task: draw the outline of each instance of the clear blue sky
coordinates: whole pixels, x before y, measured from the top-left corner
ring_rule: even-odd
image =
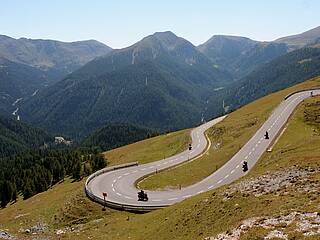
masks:
[[[23,37],[32,38],[55,39],[63,41],[72,41],[88,39],[96,39],[114,48],[124,47],[130,45],[144,37],[157,31],[164,31],[169,30],[197,45],[204,42],[213,35],[221,34],[238,35],[249,37],[256,40],[272,40],[284,36],[299,33],[320,25],[320,0],[314,0],[177,0],[160,0],[156,1],[148,0],[52,0],[43,1],[38,0],[1,0],[0,9],[0,34],[8,35],[15,38]]]

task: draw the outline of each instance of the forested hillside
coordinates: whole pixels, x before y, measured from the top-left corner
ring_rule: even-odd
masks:
[[[65,177],[70,177],[75,180],[79,180],[83,177],[88,175],[106,166],[107,162],[103,155],[98,153],[102,150],[106,150],[127,144],[150,137],[157,135],[155,131],[144,127],[127,124],[115,124],[107,126],[97,131],[85,140],[81,148],[68,148],[57,150],[55,144],[53,144],[53,137],[41,130],[34,128],[14,119],[5,117],[0,117],[0,203],[1,207],[5,207],[8,203],[17,199],[20,194],[26,199],[38,193],[45,191],[58,182],[63,181]]]
[[[95,148],[101,149],[101,150],[105,151],[126,145],[131,143],[158,135],[158,133],[153,130],[143,127],[135,125],[129,124],[122,124],[112,124],[104,127],[96,131],[83,141],[82,145],[86,147]]]
[[[52,186],[65,178],[67,176],[69,176],[76,180],[78,180],[85,176],[106,166],[106,162],[103,156],[99,154],[91,154],[90,152],[77,150],[78,151],[64,150],[42,150],[36,151],[32,150],[23,153],[4,158],[0,158],[0,203],[1,207],[5,207],[10,201],[15,201],[20,193],[26,199],[38,193],[45,191]]]
[[[36,40],[23,38],[17,39],[11,38],[0,34],[0,111],[4,114],[9,115],[19,107],[22,102],[36,94],[44,88],[62,79],[68,74],[74,71],[96,57],[104,55],[111,51],[109,47],[96,41],[84,41],[67,43],[50,40]]]
[[[26,124],[16,120],[2,116],[0,116],[0,158],[6,156],[18,153],[30,149],[36,149],[42,146],[42,148],[45,144],[49,144],[54,141],[53,137],[42,130],[37,128],[31,127]]]
[[[114,50],[104,56],[98,57],[53,86],[49,87],[24,103],[19,111],[23,119],[31,123],[44,128],[52,133],[65,134],[75,139],[83,139],[96,130],[104,126],[119,122],[124,122],[144,126],[160,132],[180,129],[190,127],[210,119],[267,94],[292,85],[317,74],[317,58],[309,51],[318,51],[301,49],[287,53],[293,49],[284,42],[261,42],[242,37],[230,36],[215,36],[202,45],[196,47],[186,40],[170,32],[158,32],[143,39],[130,47]],[[312,55],[312,62],[308,58],[308,54]],[[313,38],[317,35],[312,33]]]
[[[48,79],[46,73],[41,70],[24,64],[13,62],[7,59],[0,57],[0,108],[1,112],[5,113],[10,114],[18,107],[13,103],[18,99],[22,99],[27,97],[31,97],[37,89],[41,89],[48,83]]]
[[[309,47],[296,50],[276,59],[256,70],[241,80],[224,93],[227,97],[225,99],[225,104],[230,106],[234,109],[261,97],[304,81],[313,77],[320,75],[320,48]]]
[[[20,112],[23,118],[38,126],[46,128],[52,132],[62,132],[76,138],[82,138],[86,136],[92,131],[105,125],[117,122],[127,122],[144,126],[161,131],[170,130],[188,127],[201,122],[201,116],[204,111],[206,100],[212,93],[213,89],[224,86],[232,80],[228,74],[213,67],[209,59],[201,53],[189,42],[176,36],[172,32],[155,33],[155,34],[147,37],[130,47],[113,51],[107,55],[92,61],[60,82],[40,93],[24,105]]]
[[[217,68],[230,72],[235,80],[240,79],[251,72],[256,68],[288,52],[288,48],[285,43],[265,42],[261,42],[252,40],[248,38],[235,36],[228,36],[219,35],[211,37],[207,42],[198,46],[198,49],[208,57],[211,58],[210,59]]]

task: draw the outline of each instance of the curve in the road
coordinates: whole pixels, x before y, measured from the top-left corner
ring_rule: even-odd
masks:
[[[247,143],[224,165],[208,177],[193,185],[178,190],[158,191],[147,191],[149,199],[146,203],[137,200],[137,194],[138,190],[135,186],[135,182],[145,176],[153,173],[182,163],[203,154],[208,144],[204,132],[215,124],[223,120],[224,117],[217,118],[192,130],[191,134],[192,140],[192,151],[187,150],[174,156],[158,161],[146,164],[133,166],[97,174],[96,173],[89,177],[86,183],[85,189],[88,196],[92,199],[98,202],[109,206],[126,210],[151,210],[164,207],[181,201],[187,198],[232,182],[246,174],[242,170],[241,165],[243,161],[247,161],[250,170],[266,150],[285,124],[297,105],[305,99],[311,96],[311,92],[315,95],[320,95],[320,89],[302,91],[289,95],[285,99],[273,112],[267,120]],[[268,131],[270,138],[265,140],[264,136],[266,131]],[[103,201],[103,192],[107,192],[107,200]]]

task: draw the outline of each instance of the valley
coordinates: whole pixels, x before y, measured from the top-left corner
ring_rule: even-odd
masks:
[[[156,239],[169,239],[172,234],[179,236],[183,239],[202,239],[206,237],[214,237],[228,230],[232,231],[242,220],[257,216],[266,218],[266,207],[269,218],[281,215],[284,219],[290,212],[293,217],[300,214],[316,212],[317,199],[312,189],[313,184],[318,173],[316,169],[318,156],[318,140],[317,129],[315,132],[318,97],[307,100],[301,104],[293,115],[286,130],[271,153],[265,153],[262,158],[247,176],[230,185],[198,195],[173,206],[146,214],[140,215],[107,209],[107,212],[102,212],[100,207],[86,198],[82,189],[83,181],[71,183],[68,180],[43,193],[24,201],[20,200],[15,204],[0,211],[0,224],[9,230],[10,234],[28,237],[28,233],[18,232],[19,228],[29,229],[34,225],[41,223],[46,226],[43,233],[36,231],[34,235],[47,236],[53,239],[67,239],[76,236],[80,239],[90,237],[97,239],[121,239],[128,237],[138,239],[143,236],[147,238],[152,236]],[[286,171],[287,176],[299,183],[298,177],[292,176],[290,168],[301,169],[301,173],[310,176],[310,180],[303,182],[307,192],[301,192],[296,190],[299,185],[291,185],[291,189],[279,186],[279,190],[275,190],[259,193],[260,190],[255,188],[255,181],[262,185],[263,180],[258,177],[264,174],[269,175],[271,171],[278,175],[277,171]],[[264,228],[263,221],[242,233],[244,239],[254,236],[266,236],[273,229]],[[254,104],[260,105],[262,101],[269,102],[275,96],[269,96],[239,110],[241,115],[251,119],[244,120],[250,122],[256,118],[251,111],[255,109]],[[290,89],[280,92],[278,98],[280,100],[289,93],[295,90],[319,86],[319,77]],[[292,236],[303,236],[301,231],[286,227],[283,233]],[[301,203],[305,201],[309,198],[309,205],[301,207]],[[229,218],[230,214],[235,211],[238,213],[237,217]],[[309,166],[312,172],[304,172],[305,166]],[[119,233],[118,229],[124,228],[128,231]],[[219,217],[220,221],[214,221],[213,217]],[[241,187],[242,193],[234,190]],[[148,143],[144,149],[148,152]],[[286,203],[279,211],[278,207]],[[129,146],[122,147],[123,151]],[[16,225],[17,218],[20,224]],[[117,156],[122,156],[120,151]],[[266,184],[276,185],[267,182]],[[257,217],[255,221],[260,221]]]
[[[145,2],[89,1],[20,2],[4,0],[1,5],[0,32],[0,239],[13,240],[116,239],[250,240],[254,239],[315,240],[320,236],[320,50],[319,3],[310,1],[227,2]]]

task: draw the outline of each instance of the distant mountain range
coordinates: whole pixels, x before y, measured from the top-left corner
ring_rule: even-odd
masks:
[[[56,78],[52,80],[59,80],[59,76],[63,76],[72,72],[98,56],[101,56],[106,54],[112,50],[111,48],[97,41],[93,40],[73,42],[63,42],[51,40],[33,39],[22,38],[16,39],[6,36],[0,34],[0,57],[5,58],[13,62],[19,63],[40,69],[48,72],[48,76]]]
[[[257,68],[270,61],[291,51],[304,47],[316,44],[320,42],[320,27],[315,28],[303,33],[278,39],[272,42],[262,42],[256,41],[243,37],[233,36],[215,35],[206,42],[198,46],[198,49],[208,57],[209,57],[214,64],[218,67],[229,71],[235,79],[239,79],[245,76]]]
[[[38,89],[44,86],[46,79],[42,70],[23,64],[11,61],[7,59],[0,57],[0,110],[4,115],[4,113],[9,114],[16,109],[19,101],[23,98],[28,96],[29,97]]]
[[[286,87],[318,74],[317,69],[320,38],[319,27],[304,33],[276,40],[272,42],[261,42],[242,37],[232,36],[214,36],[206,42],[196,47],[186,40],[170,32],[159,32],[146,37],[130,47],[113,50],[106,46],[93,41],[66,44],[53,42],[46,40],[22,40],[44,44],[50,42],[49,46],[60,46],[52,49],[51,54],[36,55],[20,56],[15,49],[15,58],[8,53],[0,53],[7,65],[14,64],[11,71],[24,75],[27,67],[31,67],[46,73],[40,77],[36,71],[23,82],[30,86],[38,83],[49,81],[51,86],[41,88],[34,94],[26,87],[18,87],[14,89],[16,93],[9,103],[21,94],[34,95],[19,103],[19,112],[22,119],[48,130],[53,133],[65,134],[77,139],[82,139],[98,128],[116,123],[135,124],[159,131],[173,130],[193,126],[203,121],[224,113],[228,106],[232,109],[256,98]],[[51,81],[48,74],[51,70],[65,77],[61,80],[55,77]],[[6,83],[7,87],[3,96],[4,101],[13,85]],[[8,78],[7,82],[14,82],[16,77]],[[11,105],[10,111],[14,110]]]
[[[290,36],[281,38],[276,40],[275,42],[278,43],[284,43],[288,45],[290,47],[294,49],[300,48],[309,45],[313,45],[317,43],[319,43],[320,39],[320,26],[300,34]]]
[[[35,40],[23,38],[17,39],[11,38],[0,34],[0,100],[0,110],[6,112],[11,112],[16,109],[12,104],[18,99],[24,99],[29,97],[34,93],[46,86],[51,85],[65,77],[68,74],[79,68],[94,58],[105,54],[111,51],[111,48],[103,44],[93,40],[68,43],[50,40]]]
[[[313,77],[320,75],[320,47],[307,47],[305,48],[298,49],[278,58],[277,58],[255,70],[251,73],[228,88],[224,94],[225,104],[230,106],[233,110],[252,101],[276,91],[280,90],[304,81]]]
[[[214,36],[206,42],[197,48],[208,57],[210,58],[213,63],[219,68],[223,69],[230,72],[234,79],[239,79],[249,73],[257,67],[275,58],[287,53],[288,49],[287,45],[283,43],[267,42],[262,42],[254,41],[248,38],[232,36]]]
[[[214,88],[222,87],[232,81],[230,74],[214,67],[209,59],[199,51],[189,42],[169,32],[163,32],[148,36],[137,43],[125,49],[115,50],[104,56],[95,59],[53,86],[42,91],[29,102],[24,105],[21,114],[27,119],[38,126],[47,127],[50,131],[57,132],[61,131],[75,137],[81,137],[86,135],[96,128],[115,122],[122,122],[138,124],[162,131],[170,129],[184,128],[201,121],[201,115],[204,110],[205,99],[210,95]]]

